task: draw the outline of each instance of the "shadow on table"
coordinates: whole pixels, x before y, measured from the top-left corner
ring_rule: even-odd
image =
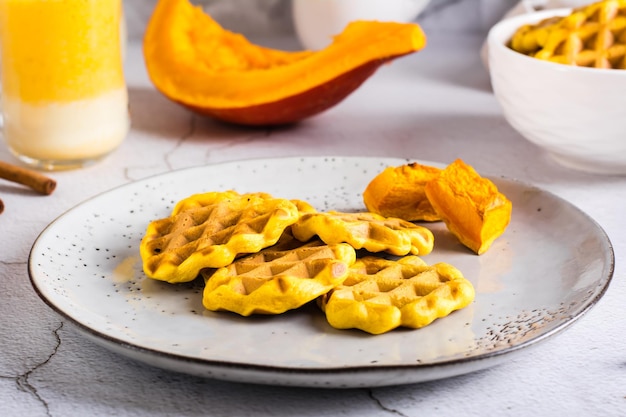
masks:
[[[248,133],[252,135],[261,134],[270,130],[289,130],[292,126],[276,127],[249,127],[230,124],[197,114],[170,100],[155,89],[130,87],[129,92],[129,103],[132,127],[136,131],[143,132],[154,136],[179,138],[186,134],[181,132],[181,127],[190,131],[198,129],[203,131],[206,137],[225,137],[229,135],[238,136]],[[188,137],[193,132],[188,132]]]

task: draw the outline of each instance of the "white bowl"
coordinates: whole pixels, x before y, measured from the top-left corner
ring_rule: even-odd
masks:
[[[333,37],[341,32],[349,22],[356,20],[371,20],[405,22],[409,22],[415,19],[431,0],[292,0],[292,16],[297,36],[304,47],[311,50],[318,50],[330,45]]]
[[[502,20],[491,29],[487,39],[489,68],[493,90],[502,108],[506,120],[527,139],[544,149],[556,160],[563,165],[584,171],[609,174],[626,174],[626,70],[586,68],[546,62],[514,51],[506,46],[516,29],[525,24],[534,23],[552,16],[562,16],[570,13],[571,9],[558,9],[521,15]]]

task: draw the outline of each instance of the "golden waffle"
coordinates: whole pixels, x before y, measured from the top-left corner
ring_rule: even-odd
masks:
[[[170,215],[174,215],[187,210],[205,207],[223,201],[244,198],[262,198],[269,199],[274,198],[269,194],[260,192],[258,193],[254,193],[240,194],[233,190],[210,192],[192,195],[178,202]]]
[[[309,203],[303,200],[293,199],[290,201],[295,204],[300,214],[314,213],[318,211]]]
[[[174,210],[177,214],[150,223],[140,245],[140,250],[144,271],[148,277],[174,283],[190,281],[196,278],[202,268],[218,268],[230,264],[238,255],[257,252],[264,248],[275,244],[286,228],[297,220],[299,216],[298,208],[289,200],[272,198],[265,194],[247,195],[239,196],[231,195],[226,198],[218,197],[193,207],[187,206],[182,210]]]
[[[434,239],[432,232],[426,228],[398,218],[386,218],[374,213],[344,213],[332,211],[324,212],[303,214],[297,222],[291,227],[293,234],[298,240],[306,241],[317,235],[321,240],[330,245],[345,242],[357,249],[365,249],[371,252],[384,252],[401,256],[409,254],[418,255],[424,255],[433,251]]]
[[[284,247],[292,245],[294,241],[287,240],[279,244],[280,248],[268,248],[240,259],[228,266],[214,271],[204,271],[206,284],[203,295],[203,304],[208,310],[215,311],[225,310],[248,316],[252,314],[279,314],[299,307],[315,299],[343,282],[347,275],[349,267],[355,260],[355,251],[351,246],[344,244],[328,246],[317,240],[306,244],[299,243],[300,247],[294,249],[280,250]]]
[[[204,193],[195,194],[179,201],[172,211],[171,215],[175,215],[183,211],[204,207],[223,201],[235,199],[258,198],[269,199],[274,198],[269,193],[260,192],[241,194],[233,190],[228,190],[226,191],[215,191]],[[316,212],[315,208],[309,203],[303,200],[293,199],[291,201],[297,208],[300,213],[309,213]]]
[[[426,326],[438,318],[444,317],[456,310],[464,308],[474,300],[475,292],[471,283],[453,266],[442,263],[429,266],[416,256],[410,256],[394,261],[368,256],[356,261],[343,284],[321,297],[318,301],[330,325],[338,329],[356,328],[372,334],[381,334],[398,327],[419,328]]]
[[[601,68],[626,69],[626,0],[606,0],[575,9],[567,16],[547,19],[535,25],[526,25],[518,29],[511,41],[510,47],[519,52],[544,60],[570,65]]]

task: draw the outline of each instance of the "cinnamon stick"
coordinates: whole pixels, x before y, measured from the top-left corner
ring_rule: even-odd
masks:
[[[34,171],[4,162],[0,161],[0,178],[27,186],[40,194],[49,195],[56,189],[56,181],[53,179]]]

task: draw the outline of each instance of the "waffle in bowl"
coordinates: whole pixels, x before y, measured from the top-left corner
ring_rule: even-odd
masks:
[[[187,282],[195,279],[203,268],[219,268],[230,264],[239,255],[257,252],[276,243],[286,228],[297,220],[300,214],[296,205],[289,200],[272,197],[266,193],[240,194],[228,191],[223,193],[199,194],[186,199],[177,206],[169,217],[153,221],[149,224],[140,245],[140,251],[144,271],[148,277],[173,283]]]
[[[356,249],[364,249],[370,252],[386,252],[394,255],[403,256],[408,254],[417,255],[425,255],[433,251],[434,237],[429,229],[398,218],[389,218],[370,212],[348,213],[332,211],[328,212],[304,213],[291,229],[297,240],[307,241],[317,235],[323,241],[328,244],[347,243]]]
[[[510,43],[511,48],[524,54],[540,59],[568,65],[601,68],[626,69],[626,0],[605,0],[582,7],[574,9],[571,14],[563,17],[553,17],[532,25],[525,25],[519,28],[513,36]]]
[[[277,245],[239,259],[226,267],[213,271],[207,270],[201,271],[206,283],[203,295],[203,306],[212,311],[229,311],[245,316],[256,314],[279,314],[299,307],[315,299],[343,282],[348,273],[349,266],[354,263],[356,256],[355,250],[347,244],[327,245],[318,240],[302,243],[288,236],[280,239]]]
[[[464,308],[474,300],[475,290],[471,283],[454,267],[445,263],[438,263],[431,266],[425,264],[419,257],[409,256],[393,261],[371,256],[367,256],[356,261],[350,268],[348,276],[342,284],[318,299],[318,303],[324,312],[330,325],[338,329],[359,329],[372,334],[382,334],[398,327],[419,328],[429,325],[435,320],[446,316],[456,310]]]

